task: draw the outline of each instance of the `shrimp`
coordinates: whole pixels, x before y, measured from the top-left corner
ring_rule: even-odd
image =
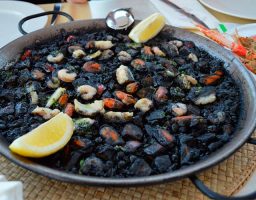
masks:
[[[55,56],[51,54],[50,53],[47,57],[47,60],[52,63],[57,63],[61,62],[64,58],[64,57],[63,53],[59,53]]]
[[[56,109],[53,110],[48,108],[42,107],[37,106],[32,112],[32,114],[40,115],[41,116],[45,119],[48,120],[46,119],[50,119],[55,116],[59,113],[60,113],[60,110]]]
[[[58,71],[58,78],[64,82],[69,82],[67,83],[72,82],[75,80],[75,79],[77,75],[76,73],[68,73],[68,70],[66,69],[62,69]]]
[[[91,100],[97,93],[97,89],[89,85],[81,85],[83,86],[79,86],[77,89],[77,91],[81,97],[85,100]]]

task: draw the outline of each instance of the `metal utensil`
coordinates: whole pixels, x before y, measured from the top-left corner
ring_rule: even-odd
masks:
[[[60,11],[61,9],[61,5],[62,7],[61,3],[56,3],[55,5],[54,3],[54,7],[53,11]],[[51,25],[54,25],[56,21],[58,14],[56,13],[57,14],[53,14],[51,20]]]
[[[134,17],[131,12],[131,8],[121,8],[112,11],[107,15],[106,20],[106,25],[110,28],[114,30],[126,30],[135,22]]]
[[[200,24],[208,28],[209,30],[209,28],[203,21],[193,14],[189,13],[182,8],[173,3],[169,0],[160,0],[162,1],[170,6],[174,8],[181,13],[186,16],[190,18],[195,22]]]

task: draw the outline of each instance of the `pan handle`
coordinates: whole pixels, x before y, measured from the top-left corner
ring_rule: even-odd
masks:
[[[223,200],[255,200],[256,198],[256,191],[251,193],[244,196],[240,196],[230,197],[219,194],[213,191],[206,186],[197,176],[193,175],[189,177],[192,182],[196,187],[199,190],[205,195],[209,197],[210,199]],[[252,144],[256,145],[256,139],[252,138],[249,138],[247,142],[251,144]]]
[[[48,12],[44,12],[28,16],[20,20],[18,24],[18,28],[20,32],[24,35],[28,33],[23,29],[23,25],[26,21],[36,18],[48,15],[52,15],[56,14],[57,15],[61,15],[65,17],[70,21],[74,21],[74,20],[68,13],[60,11],[46,11]]]
[[[249,138],[247,142],[251,144],[252,144],[256,145],[256,138]]]

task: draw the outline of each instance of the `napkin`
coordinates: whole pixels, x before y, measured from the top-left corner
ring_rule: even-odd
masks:
[[[170,25],[182,28],[192,29],[196,28],[194,23],[192,19],[179,12],[179,11],[171,6],[160,0],[151,0],[151,2],[165,17],[167,21]],[[213,29],[217,28],[220,22],[210,13],[196,0],[168,0],[183,9],[188,13],[190,13],[194,15],[204,22],[209,28]]]
[[[0,200],[23,200],[23,187],[21,182],[19,181],[7,181],[5,177],[6,176],[0,175]]]

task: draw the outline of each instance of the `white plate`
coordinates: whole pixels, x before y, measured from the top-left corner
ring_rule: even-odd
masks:
[[[236,27],[236,29],[231,30],[231,34],[235,34],[235,30],[237,30],[239,36],[247,37],[256,36],[256,23],[252,23],[252,24],[241,25],[241,26]]]
[[[0,0],[0,28],[1,26],[0,35],[0,48],[11,41],[23,35],[18,31],[18,22],[23,18],[29,15],[35,14],[38,13],[43,12],[45,11],[41,8],[33,4],[25,2],[19,1],[4,1]],[[44,27],[47,21],[47,16],[43,16],[43,17],[38,18],[31,20],[30,20],[24,24],[24,28],[27,32],[31,32]]]
[[[199,0],[203,5],[221,13],[241,18],[256,20],[256,0]]]

